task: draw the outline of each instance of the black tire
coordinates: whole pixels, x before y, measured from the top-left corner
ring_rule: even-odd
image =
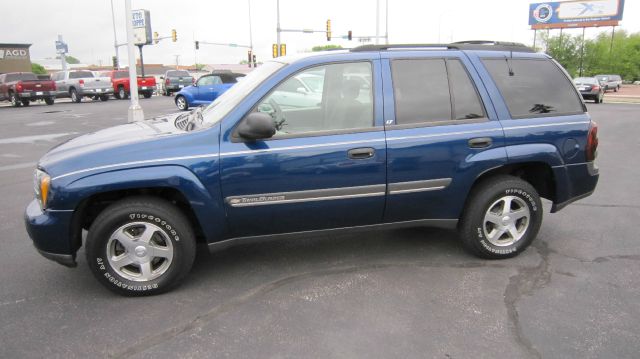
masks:
[[[126,99],[130,96],[129,95],[125,90],[123,86],[119,86],[118,89],[118,91],[116,93],[116,98],[121,99]]]
[[[189,106],[187,101],[185,97],[181,95],[175,97],[175,103],[179,110],[184,111],[188,110]]]
[[[142,93],[144,97],[144,98],[149,99],[147,98],[151,98],[152,94],[151,92],[144,92]]]
[[[190,223],[183,213],[169,202],[152,197],[132,197],[114,203],[101,212],[90,227],[86,242],[86,258],[93,274],[104,286],[118,294],[128,296],[138,296],[159,294],[167,291],[178,285],[191,269],[195,256],[195,237]],[[134,280],[126,277],[144,276],[142,265],[134,263],[116,269],[111,262],[119,257],[149,262],[149,274],[156,277],[145,280]],[[119,230],[132,231],[133,236],[123,237],[130,246],[128,250],[120,241],[111,239]],[[156,252],[154,248],[163,248],[171,251],[171,260],[161,259],[153,264],[160,257],[149,255]],[[143,236],[150,227],[153,234],[149,236],[150,240],[146,243]],[[137,246],[129,253],[132,245]],[[116,251],[120,243],[120,252]],[[142,231],[135,235],[142,227]]]
[[[614,88],[614,92],[618,92],[619,86],[617,86]]]
[[[459,234],[466,249],[473,254],[479,257],[489,259],[501,259],[513,257],[526,249],[537,235],[540,228],[543,216],[543,210],[540,198],[536,190],[528,183],[516,177],[505,175],[500,175],[488,179],[477,185],[471,193],[459,225]],[[502,223],[496,226],[489,220],[484,220],[491,215]],[[508,214],[497,210],[504,209],[507,203],[506,199],[509,199],[509,207]],[[510,223],[517,234],[517,239],[507,227]],[[528,217],[522,217],[512,222],[513,218],[527,212]]]
[[[26,107],[30,105],[30,100],[28,99],[21,99],[22,105]]]
[[[22,105],[22,103],[16,93],[10,93],[10,101],[12,106],[15,107],[21,107]]]
[[[44,100],[47,105],[53,105],[55,101],[55,98],[53,97],[46,97]]]
[[[80,103],[82,99],[82,97],[78,95],[77,91],[75,88],[71,88],[73,89],[70,89],[70,97],[72,102],[76,103]]]
[[[99,97],[100,101],[103,101],[104,102],[109,100],[109,95],[100,95]]]

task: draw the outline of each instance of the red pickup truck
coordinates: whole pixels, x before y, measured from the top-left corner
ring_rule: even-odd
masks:
[[[7,100],[11,101],[11,104],[16,107],[27,106],[33,101],[43,98],[47,105],[53,105],[56,94],[56,86],[54,81],[48,80],[39,80],[35,74],[28,72],[18,72],[16,73],[6,73],[0,75],[0,101]]]
[[[99,76],[105,77],[109,77],[113,86],[114,92],[114,96],[118,99],[125,99],[129,97],[130,93],[130,87],[129,72],[125,70],[116,70],[101,72]],[[153,76],[142,77],[138,76],[137,80],[138,88],[138,92],[146,98],[150,98],[152,95],[156,87],[156,82]]]

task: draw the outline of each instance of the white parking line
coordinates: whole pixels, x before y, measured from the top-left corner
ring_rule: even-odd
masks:
[[[10,138],[0,139],[0,144],[28,144],[33,143],[37,141],[52,141],[60,137],[79,134],[76,132],[71,132],[69,133],[63,133],[43,135],[28,136],[14,137]]]

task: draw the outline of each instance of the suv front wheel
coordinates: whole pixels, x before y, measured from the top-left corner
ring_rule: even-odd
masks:
[[[180,210],[168,202],[151,197],[137,197],[117,202],[103,210],[90,227],[86,244],[86,255],[88,264],[96,278],[109,289],[121,295],[132,296],[150,295],[164,292],[179,284],[191,268],[195,257],[195,238],[188,220]]]
[[[471,193],[471,197],[465,210],[459,228],[459,233],[465,247],[470,252],[482,258],[495,259],[509,258],[515,256],[528,247],[537,234],[541,225],[543,208],[539,195],[529,183],[512,176],[501,175],[492,178],[478,185]]]

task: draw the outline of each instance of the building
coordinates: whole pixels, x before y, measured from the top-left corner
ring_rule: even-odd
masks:
[[[32,72],[29,49],[32,44],[6,44],[0,43],[0,73],[15,72]]]

